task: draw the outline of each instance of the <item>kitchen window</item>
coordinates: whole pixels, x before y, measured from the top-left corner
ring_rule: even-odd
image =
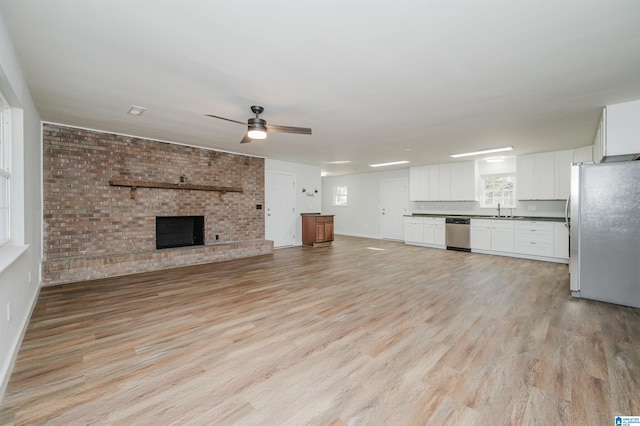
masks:
[[[515,173],[507,173],[505,174],[494,174],[481,176],[481,192],[480,203],[482,208],[497,208],[498,204],[500,204],[501,208],[516,208],[515,201]]]
[[[348,206],[348,190],[347,186],[337,186],[337,185],[333,187],[333,206]]]
[[[11,110],[9,105],[0,92],[0,245],[7,243],[11,239],[10,230],[10,191],[11,169],[11,130],[10,126],[11,120],[10,114]]]

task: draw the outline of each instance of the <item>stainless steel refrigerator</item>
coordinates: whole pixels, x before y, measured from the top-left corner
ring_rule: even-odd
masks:
[[[571,195],[567,203],[570,208],[570,262],[569,267],[571,292],[573,296],[640,308],[640,161],[625,162],[593,164],[589,163],[573,165],[571,179]]]

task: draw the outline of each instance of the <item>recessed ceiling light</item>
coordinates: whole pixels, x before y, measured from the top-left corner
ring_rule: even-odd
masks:
[[[379,167],[390,166],[394,165],[405,164],[409,163],[409,161],[403,160],[402,161],[398,161],[385,163],[374,164],[370,164],[369,167]]]
[[[321,171],[321,177],[324,177],[328,175],[328,172],[324,171]]]
[[[146,108],[144,107],[133,105],[131,105],[127,112],[132,115],[138,116],[143,114],[146,110]]]
[[[351,161],[349,160],[341,160],[337,161],[332,161],[325,163],[328,164],[344,164],[351,163]]]
[[[513,150],[513,146],[509,146],[507,147],[495,148],[476,151],[465,153],[457,154],[453,154],[449,155],[450,157],[455,158],[485,154],[492,153],[507,151]]]

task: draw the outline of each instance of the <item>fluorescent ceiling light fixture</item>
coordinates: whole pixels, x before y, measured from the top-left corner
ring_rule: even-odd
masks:
[[[321,177],[323,177],[328,176],[328,172],[324,171],[321,171]]]
[[[513,150],[513,146],[509,146],[507,147],[495,148],[476,151],[472,152],[457,154],[453,154],[449,155],[450,157],[455,158],[485,154],[500,152],[509,151]]]
[[[405,164],[409,163],[409,161],[403,160],[402,161],[398,161],[385,163],[374,164],[370,164],[369,167],[382,167],[396,165]]]
[[[497,156],[495,157],[489,157],[484,160],[486,162],[491,163],[495,163],[502,162],[507,158],[504,156]]]
[[[133,105],[131,105],[127,112],[132,115],[138,116],[143,114],[146,110],[146,108],[144,107]]]
[[[341,160],[337,161],[332,161],[325,163],[328,164],[344,164],[351,163],[351,161],[349,160]]]

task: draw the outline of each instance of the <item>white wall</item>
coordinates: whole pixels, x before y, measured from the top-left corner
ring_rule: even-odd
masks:
[[[334,214],[334,232],[338,234],[381,239],[380,216],[380,180],[409,178],[409,168],[392,171],[338,176],[327,176],[322,178],[323,195],[322,200],[322,212],[326,214]],[[333,189],[335,185],[348,187],[348,206],[334,206],[332,201]]]
[[[322,193],[321,170],[319,166],[314,166],[268,159],[265,159],[265,172],[274,172],[291,174],[295,176],[296,212],[296,245],[302,245],[301,228],[302,230],[301,213],[309,213],[322,212]],[[304,194],[301,189],[305,189]],[[314,193],[317,188],[318,193]]]
[[[11,106],[13,150],[12,154],[13,166],[11,184],[12,243],[0,248],[0,399],[4,393],[18,350],[40,287],[40,262],[42,242],[41,173],[41,123],[25,82],[23,74],[5,25],[4,19],[0,13],[0,89]],[[10,306],[10,320],[8,320],[8,306]]]

